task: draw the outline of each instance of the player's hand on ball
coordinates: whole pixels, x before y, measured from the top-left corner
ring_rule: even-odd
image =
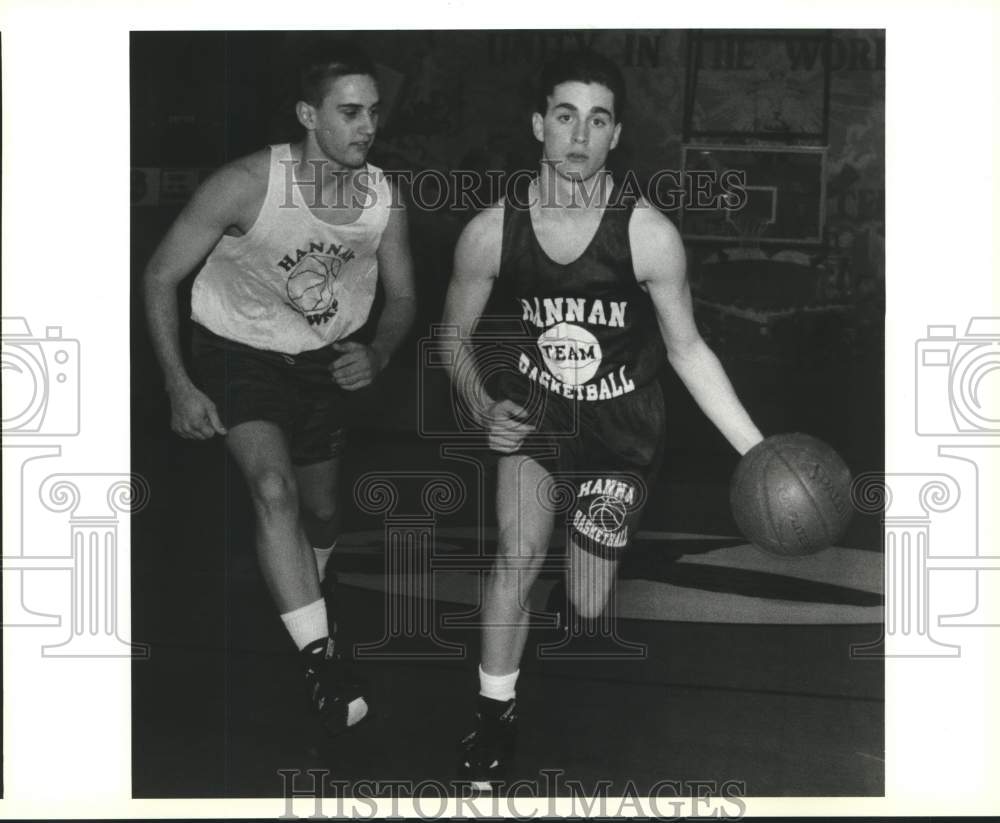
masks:
[[[171,427],[174,432],[187,439],[208,439],[217,434],[224,435],[228,432],[220,420],[215,404],[203,393],[194,386],[170,393],[171,407]]]
[[[385,364],[376,350],[370,346],[357,342],[350,341],[341,343],[335,343],[330,347],[339,354],[330,367],[330,372],[335,384],[341,388],[350,391],[358,390],[372,383]]]
[[[492,450],[504,453],[511,453],[518,450],[525,437],[535,429],[527,420],[528,414],[524,408],[510,400],[502,400],[492,404],[487,410],[483,417],[483,422],[488,434],[489,445]]]

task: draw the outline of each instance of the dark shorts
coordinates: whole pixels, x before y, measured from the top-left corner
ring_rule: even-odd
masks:
[[[192,344],[193,361],[196,385],[214,402],[223,423],[229,429],[249,421],[266,421],[276,423],[286,435],[293,465],[308,465],[326,461],[339,455],[344,439],[344,391],[333,383],[328,368],[335,354],[327,348],[292,356],[248,347],[217,335],[195,323]]]
[[[521,394],[523,390],[508,384],[501,389],[501,394],[535,412],[533,422],[537,433],[528,436],[517,453],[534,458],[550,472],[556,484],[551,496],[560,513],[564,513],[568,535],[577,546],[601,558],[618,559],[633,537],[662,461],[666,422],[661,384],[654,382],[618,398],[597,402],[571,401],[553,394],[539,399],[537,391],[530,395]]]

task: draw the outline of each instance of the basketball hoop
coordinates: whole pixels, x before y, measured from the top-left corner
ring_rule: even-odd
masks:
[[[747,199],[742,209],[730,211],[726,210],[726,221],[732,228],[740,248],[760,250],[761,239],[775,222],[777,214],[777,193],[775,188],[770,186],[747,186],[745,190]]]
[[[774,221],[768,217],[740,212],[727,212],[726,221],[732,228],[739,248],[750,249],[759,252],[762,237],[767,234]]]

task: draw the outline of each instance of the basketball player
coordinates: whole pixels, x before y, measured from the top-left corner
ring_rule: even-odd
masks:
[[[498,452],[498,552],[486,585],[476,729],[462,741],[458,773],[483,791],[503,775],[514,750],[516,719],[515,686],[528,629],[525,602],[546,553],[555,522],[553,481],[570,483],[575,500],[568,514],[568,592],[571,606],[584,620],[602,613],[622,554],[631,537],[661,456],[666,420],[657,371],[667,358],[706,415],[741,455],[762,439],[717,360],[701,338],[694,323],[682,241],[672,223],[646,201],[617,190],[604,162],[620,140],[626,89],[619,68],[598,54],[583,52],[562,57],[544,68],[532,123],[533,136],[543,145],[539,175],[470,222],[459,239],[444,321],[457,327],[466,341],[495,287],[513,296],[508,309],[521,317],[532,341],[517,352],[518,366],[492,385],[473,367],[451,370],[469,407],[478,408],[492,449]],[[456,342],[452,363],[470,355]]]
[[[336,621],[328,618],[321,582],[338,533],[337,485],[345,395],[371,384],[411,327],[415,306],[405,209],[389,207],[394,200],[386,177],[365,161],[378,125],[379,98],[372,61],[349,43],[329,46],[304,61],[295,113],[305,133],[299,143],[276,145],[227,164],[205,181],[169,230],[148,265],[145,278],[146,309],[154,346],[165,375],[172,413],[171,428],[183,438],[204,439],[221,435],[247,482],[255,511],[258,562],[284,625],[302,655],[310,700],[327,730],[334,734],[360,721],[369,710],[360,686],[349,674],[335,642]],[[186,370],[179,347],[177,286],[206,257],[192,288],[193,375]],[[379,279],[384,287],[385,303],[371,345],[349,339],[367,320]]]

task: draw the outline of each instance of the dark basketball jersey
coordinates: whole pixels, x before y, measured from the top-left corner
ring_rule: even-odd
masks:
[[[591,404],[628,395],[653,381],[665,360],[665,350],[649,295],[636,282],[627,230],[636,200],[623,196],[616,186],[592,240],[579,257],[566,265],[553,261],[541,247],[534,232],[529,209],[515,205],[529,202],[527,196],[509,197],[504,207],[501,261],[497,285],[507,307],[521,319],[524,334],[518,344],[517,374],[501,381],[508,395],[522,395],[534,383],[546,392]]]

